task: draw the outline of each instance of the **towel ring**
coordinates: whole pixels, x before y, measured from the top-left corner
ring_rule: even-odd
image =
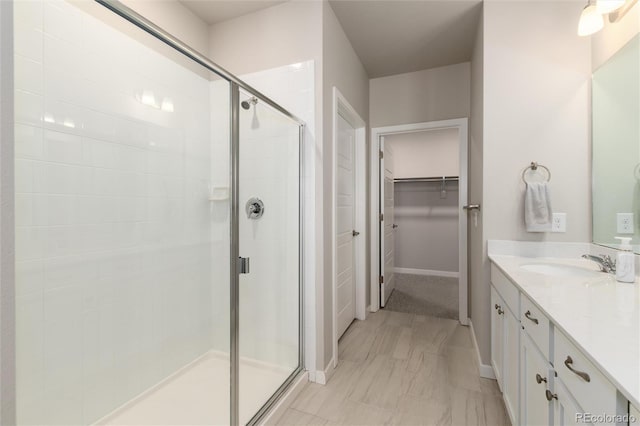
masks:
[[[536,171],[538,168],[542,168],[546,170],[547,174],[547,180],[545,181],[549,182],[551,178],[551,173],[549,169],[545,166],[537,163],[538,162],[531,162],[531,164],[523,170],[522,175],[522,179],[525,184],[527,184],[527,182],[525,178],[525,175],[528,170]]]

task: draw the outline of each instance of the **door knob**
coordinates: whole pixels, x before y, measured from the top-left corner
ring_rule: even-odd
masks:
[[[354,230],[352,232],[352,236],[354,236],[354,237],[359,235],[360,233]]]

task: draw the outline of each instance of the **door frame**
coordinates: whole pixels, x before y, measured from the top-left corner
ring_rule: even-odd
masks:
[[[444,120],[371,128],[370,158],[371,163],[370,176],[371,183],[370,193],[371,277],[370,285],[371,291],[371,297],[370,304],[372,312],[376,312],[380,307],[380,240],[379,202],[380,194],[380,138],[389,135],[452,128],[458,129],[459,139],[459,195],[458,199],[459,217],[458,229],[459,251],[459,322],[464,325],[469,324],[468,313],[468,267],[467,263],[468,253],[461,248],[467,248],[468,216],[463,206],[467,204],[468,190],[468,117]]]
[[[333,91],[332,126],[332,201],[331,212],[332,216],[331,239],[332,273],[331,279],[332,287],[332,327],[333,347],[332,362],[334,369],[338,363],[338,359],[337,294],[337,198],[338,120],[341,115],[355,130],[354,150],[355,156],[354,160],[355,190],[354,198],[355,216],[354,226],[360,233],[359,238],[355,239],[354,269],[355,275],[355,318],[363,321],[366,317],[366,242],[367,238],[366,213],[366,123],[338,89],[334,86]]]

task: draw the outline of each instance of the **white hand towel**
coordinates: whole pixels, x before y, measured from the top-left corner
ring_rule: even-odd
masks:
[[[550,232],[552,227],[552,213],[549,189],[546,182],[533,182],[527,184],[525,196],[525,223],[527,232]]]

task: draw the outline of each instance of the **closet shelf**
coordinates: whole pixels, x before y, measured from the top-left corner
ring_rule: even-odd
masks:
[[[426,177],[404,178],[398,178],[394,179],[394,183],[407,182],[455,182],[459,181],[459,176],[441,176],[437,177]]]

